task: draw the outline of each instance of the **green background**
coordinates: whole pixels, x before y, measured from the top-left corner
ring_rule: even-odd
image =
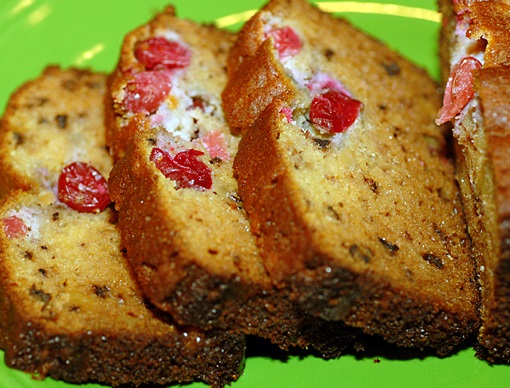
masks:
[[[85,0],[0,0],[0,112],[2,112],[11,93],[24,82],[39,75],[47,64],[72,65],[107,72],[115,66],[122,39],[126,32],[143,23],[169,3],[167,0]],[[364,356],[349,354],[328,362],[310,354],[284,354],[270,345],[258,343],[249,349],[245,372],[239,381],[233,384],[233,388],[266,387],[510,387],[510,368],[506,366],[492,366],[475,358],[473,350],[467,347],[444,359],[424,354],[404,354],[390,346],[379,347]],[[407,57],[428,70],[434,78],[438,77],[437,45],[439,22],[392,15],[392,8],[383,8],[391,14],[365,13],[369,2],[343,2],[352,11],[341,13],[363,30],[384,41]],[[174,0],[178,15],[202,22],[213,22],[218,18],[258,8],[266,2],[261,0]],[[3,353],[0,351],[0,388],[23,387],[44,388],[73,386],[47,378],[43,381],[32,380],[27,374],[7,368],[3,362]],[[373,2],[436,10],[435,0],[394,0]],[[194,383],[191,387],[204,387],[202,383]],[[87,388],[99,386],[88,383]]]

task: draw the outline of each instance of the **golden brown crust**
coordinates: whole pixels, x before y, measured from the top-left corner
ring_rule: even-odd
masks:
[[[482,324],[478,335],[477,356],[492,362],[510,362],[510,328],[508,324],[510,309],[508,295],[508,224],[509,208],[507,199],[509,195],[510,173],[507,164],[510,143],[508,121],[510,112],[509,103],[510,72],[508,67],[509,51],[508,29],[510,21],[510,5],[509,1],[473,0],[457,2],[440,1],[440,9],[443,14],[443,26],[441,34],[440,49],[443,83],[447,81],[452,63],[464,57],[475,55],[484,67],[474,71],[475,97],[453,121],[457,167],[457,175],[477,265],[477,271],[481,292],[480,314]],[[466,19],[469,23],[465,38],[463,34]]]
[[[475,79],[482,109],[484,133],[487,139],[487,154],[492,170],[492,183],[494,187],[494,202],[495,214],[487,213],[483,216],[494,218],[496,230],[494,231],[495,245],[495,257],[484,251],[486,258],[482,262],[488,270],[480,275],[486,287],[484,306],[486,313],[479,339],[478,355],[493,362],[510,360],[510,327],[508,323],[510,318],[510,301],[508,294],[510,273],[509,258],[510,260],[508,240],[509,234],[510,208],[508,204],[508,200],[510,193],[510,170],[508,165],[510,144],[510,108],[508,103],[510,96],[510,67],[491,67],[478,70],[475,74]],[[483,229],[479,233],[487,235]]]
[[[484,125],[488,143],[489,153],[491,159],[494,167],[494,181],[497,187],[496,192],[496,200],[499,216],[499,223],[510,216],[510,205],[507,200],[510,196],[510,174],[508,162],[510,159],[510,149],[509,145],[510,139],[510,103],[510,67],[498,67],[496,68],[485,68],[476,72],[476,83],[480,98],[484,120]]]
[[[477,1],[469,6],[469,8],[472,20],[472,24],[468,32],[468,37],[475,39],[486,39],[487,45],[484,55],[484,67],[499,66],[506,66],[510,65],[510,36],[508,32],[510,29],[510,4],[502,1]]]
[[[442,85],[445,85],[450,75],[450,59],[452,54],[454,39],[455,41],[456,16],[454,8],[452,6],[452,0],[438,0],[438,8],[441,15],[441,23],[439,45],[440,71],[440,80]]]
[[[267,40],[257,48],[258,49],[253,56],[244,58],[242,64],[230,79],[222,95],[223,106],[227,107],[225,111],[225,117],[234,131],[244,132],[248,126],[254,122],[258,115],[274,98],[282,98],[286,100],[291,100],[299,97],[300,93],[288,79],[283,79],[279,76],[284,71],[279,61],[275,59],[271,42]]]
[[[477,306],[479,296],[475,281],[475,271],[450,157],[444,128],[435,127],[433,119],[440,103],[435,84],[425,73],[380,43],[360,33],[349,25],[317,10],[307,3],[294,0],[270,1],[271,16],[260,12],[257,17],[277,20],[296,29],[304,40],[303,52],[310,46],[314,56],[313,64],[340,81],[351,94],[364,104],[359,120],[338,142],[287,123],[281,108],[293,108],[301,103],[280,94],[245,132],[234,163],[240,191],[253,229],[259,240],[266,266],[274,282],[281,287],[291,287],[293,300],[306,310],[327,319],[340,319],[371,334],[380,334],[388,340],[406,346],[435,347],[444,354],[472,333],[478,327]],[[283,84],[288,82],[288,73],[277,74]],[[348,40],[337,40],[332,36],[350,36]],[[243,57],[239,69],[251,59]],[[265,64],[271,69],[274,57]],[[228,104],[224,104],[224,110],[234,109]],[[259,36],[246,32],[244,36]],[[263,87],[258,93],[268,92]]]

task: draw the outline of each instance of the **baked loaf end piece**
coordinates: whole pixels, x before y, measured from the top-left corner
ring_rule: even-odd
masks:
[[[148,24],[129,34],[125,40],[119,65],[110,81],[116,128],[111,128],[111,145],[123,156],[114,167],[109,180],[110,194],[119,212],[119,225],[130,263],[145,294],[158,308],[171,313],[178,323],[208,328],[219,327],[267,338],[285,349],[293,345],[304,347],[314,346],[326,357],[337,356],[351,340],[352,330],[345,331],[342,325],[307,316],[290,303],[286,292],[274,289],[264,267],[237,192],[237,183],[233,176],[232,162],[240,138],[231,135],[223,116],[220,96],[226,81],[226,56],[232,40],[229,33],[176,18],[169,8]],[[165,82],[171,82],[171,89],[159,101],[149,101],[143,108],[132,103],[128,92],[133,75],[132,68],[152,80],[154,89],[162,89]],[[179,45],[186,59],[182,68],[176,69],[162,56],[155,66],[146,59],[147,53],[140,51],[140,46],[149,52],[156,41],[160,46]],[[170,71],[169,81],[162,81],[157,74]],[[130,144],[124,149],[121,144]]]
[[[508,246],[510,210],[507,205],[510,194],[510,175],[508,163],[510,140],[509,132],[510,106],[509,102],[510,79],[508,33],[510,25],[510,6],[507,2],[475,1],[453,5],[452,1],[441,1],[440,8],[444,20],[440,39],[442,73],[445,86],[444,105],[438,115],[438,123],[452,122],[458,170],[458,177],[477,264],[477,268],[482,295],[481,308],[482,325],[478,337],[477,355],[492,362],[510,363],[510,276]],[[459,85],[454,94],[453,83]]]
[[[72,69],[64,71],[55,66],[49,66],[41,77],[25,84],[16,91],[10,99],[0,123],[0,171],[0,195],[14,188],[37,189],[41,186],[47,189],[53,189],[62,168],[69,163],[76,161],[87,162],[94,159],[96,168],[105,178],[113,165],[107,152],[104,131],[104,109],[100,102],[106,88],[104,75],[92,73],[86,70]]]
[[[275,96],[247,117],[245,123],[256,120],[252,126],[238,128],[244,132],[234,164],[241,194],[254,234],[258,236],[267,268],[276,285],[293,289],[293,298],[304,310],[331,320],[340,320],[403,346],[432,347],[445,354],[478,328],[477,305],[479,298],[469,241],[444,129],[434,126],[434,116],[440,103],[435,84],[426,73],[378,42],[357,31],[346,22],[321,12],[304,0],[273,0],[246,25],[228,59],[232,70],[223,97],[223,105],[228,119],[249,110],[248,101],[258,101],[268,95]],[[276,86],[263,82],[268,67],[275,76]]]
[[[124,257],[116,224],[117,215],[111,206],[102,211],[78,212],[57,199],[59,172],[70,162],[86,161],[93,166],[103,166],[106,177],[112,161],[104,145],[104,104],[105,76],[75,69],[63,70],[52,66],[44,74],[15,93],[2,122],[16,122],[16,126],[2,126],[2,150],[11,145],[6,139],[21,138],[14,152],[2,155],[6,165],[14,166],[18,179],[8,182],[12,189],[0,205],[0,341],[7,365],[32,373],[39,379],[48,376],[76,383],[95,381],[115,386],[125,384],[165,384],[176,381],[186,382],[201,379],[214,386],[223,386],[239,377],[243,362],[245,342],[243,336],[221,332],[206,333],[198,329],[177,327],[166,315],[154,312],[145,303]],[[68,117],[65,129],[59,127],[58,123],[47,123],[48,112]],[[41,170],[49,174],[33,174],[26,166],[33,165],[32,154]],[[30,181],[30,191],[15,190],[17,183]],[[44,147],[45,151],[36,152],[35,144]],[[21,112],[26,112],[26,123],[21,118]],[[34,105],[34,99],[45,103]]]

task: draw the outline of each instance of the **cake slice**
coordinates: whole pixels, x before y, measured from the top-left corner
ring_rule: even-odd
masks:
[[[332,323],[303,314],[288,299],[287,291],[274,289],[264,267],[237,192],[237,183],[233,176],[232,163],[240,138],[231,135],[221,108],[221,93],[226,82],[226,56],[233,39],[230,33],[175,17],[172,8],[168,8],[152,21],[128,34],[123,45],[120,61],[110,80],[113,111],[109,114],[110,140],[113,154],[120,157],[109,178],[110,194],[119,212],[119,226],[131,266],[146,296],[159,308],[170,313],[177,322],[205,328],[223,328],[267,338],[284,349],[290,346],[315,347],[326,357],[336,357],[351,342],[352,330],[344,330],[342,323]],[[165,91],[160,94],[147,91]]]
[[[114,386],[124,385],[161,384],[202,380],[213,386],[221,387],[237,379],[242,370],[245,342],[244,336],[221,331],[207,332],[189,327],[178,327],[169,317],[155,310],[146,303],[125,260],[117,227],[117,215],[109,201],[104,176],[108,176],[112,162],[105,144],[104,111],[105,75],[74,69],[63,70],[57,67],[48,67],[40,77],[22,86],[11,98],[2,120],[0,143],[4,183],[9,190],[0,204],[0,346],[5,352],[5,362],[11,367],[32,373],[38,380],[48,376],[74,383],[97,382]]]
[[[229,80],[222,97],[225,115],[233,127],[244,133],[234,163],[234,170],[239,183],[239,192],[260,247],[266,268],[277,287],[290,290],[292,300],[305,311],[328,320],[340,320],[369,334],[377,334],[398,345],[434,348],[445,355],[477,329],[479,294],[465,221],[449,151],[445,128],[435,127],[434,118],[440,103],[435,84],[426,73],[379,42],[358,31],[347,22],[322,12],[304,0],[272,0],[242,27],[228,60]]]
[[[482,325],[478,336],[477,355],[492,362],[510,363],[510,268],[509,264],[510,210],[507,203],[510,197],[510,166],[508,162],[510,155],[510,67],[510,51],[508,29],[510,25],[510,4],[506,2],[487,1],[481,2],[475,1],[463,2],[441,1],[440,6],[443,16],[443,24],[440,43],[443,80],[445,87],[444,105],[438,114],[437,123],[452,122],[458,168],[458,178],[473,246],[482,295],[481,304]]]

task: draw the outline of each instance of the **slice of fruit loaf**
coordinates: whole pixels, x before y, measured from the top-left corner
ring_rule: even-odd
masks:
[[[111,93],[116,115],[110,115],[111,144],[117,156],[123,155],[112,171],[109,181],[111,195],[119,212],[119,223],[128,258],[145,293],[156,306],[170,313],[180,324],[191,324],[206,328],[227,328],[267,338],[285,349],[292,345],[305,347],[312,345],[326,357],[337,356],[350,341],[352,333],[343,329],[343,325],[324,321],[303,314],[290,303],[285,290],[275,290],[268,277],[237,193],[237,181],[233,178],[232,163],[239,139],[231,135],[223,117],[221,106],[221,92],[226,82],[225,59],[233,37],[227,32],[177,18],[170,7],[148,24],[136,29],[126,37],[119,64],[111,79]],[[146,90],[168,90],[156,99],[149,98],[140,106],[133,94],[145,95]],[[179,53],[179,69],[175,69],[175,53]],[[171,74],[162,80],[160,72]],[[141,85],[135,80],[151,80]]]
[[[510,236],[510,210],[507,204],[510,197],[510,173],[508,161],[510,157],[510,51],[508,29],[510,25],[510,3],[490,1],[478,2],[463,2],[441,1],[440,6],[443,16],[443,24],[440,43],[443,80],[446,85],[443,106],[438,115],[437,123],[452,122],[458,168],[458,178],[472,240],[482,294],[481,308],[482,324],[478,337],[477,355],[492,362],[510,362],[510,248],[508,243]]]
[[[330,320],[339,320],[403,346],[432,347],[444,354],[468,337],[478,326],[477,309],[479,298],[469,241],[444,129],[434,126],[434,115],[440,103],[435,84],[427,74],[382,44],[358,31],[345,21],[324,13],[304,0],[272,0],[243,27],[229,59],[229,81],[223,95],[225,115],[244,135],[234,162],[234,170],[239,182],[239,191],[271,277],[278,286],[292,289],[292,299],[306,311]]]
[[[117,215],[112,207],[103,207],[102,189],[106,183],[97,170],[93,174],[87,166],[97,166],[106,177],[111,167],[111,159],[105,147],[104,110],[103,100],[106,87],[106,76],[81,70],[50,67],[39,78],[24,85],[13,95],[2,119],[1,143],[3,166],[9,166],[9,191],[0,206],[0,346],[4,351],[7,365],[33,374],[38,378],[51,377],[75,383],[94,381],[116,386],[121,385],[161,384],[202,380],[214,386],[223,386],[239,377],[243,362],[245,343],[243,336],[220,331],[207,333],[199,329],[179,327],[168,317],[148,306],[143,298],[124,257],[116,224]]]

